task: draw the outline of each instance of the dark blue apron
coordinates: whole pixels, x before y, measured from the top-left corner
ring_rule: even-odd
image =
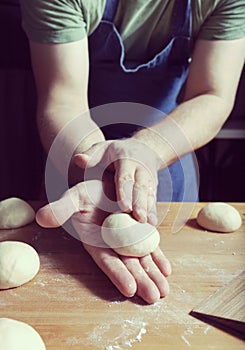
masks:
[[[99,25],[89,38],[90,67],[89,80],[89,103],[92,117],[103,131],[106,139],[115,139],[128,137],[141,128],[146,127],[162,119],[178,105],[179,96],[187,75],[191,51],[191,0],[177,0],[175,5],[172,32],[172,38],[167,46],[153,58],[147,62],[141,61],[131,61],[125,58],[124,46],[120,35],[113,22],[119,0],[107,0],[103,17]],[[197,175],[192,153],[185,156],[164,170],[159,171],[158,176],[159,183],[157,193],[157,201],[197,201],[198,195]]]

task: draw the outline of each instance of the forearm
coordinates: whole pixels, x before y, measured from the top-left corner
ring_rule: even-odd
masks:
[[[71,184],[75,184],[82,175],[81,170],[77,168],[73,162],[72,155],[76,153],[80,153],[86,150],[96,143],[104,140],[104,137],[101,131],[91,118],[86,104],[80,104],[79,102],[68,100],[66,98],[66,102],[48,101],[45,103],[40,103],[38,109],[38,127],[42,143],[46,153],[50,155],[54,164],[64,176],[64,164],[70,163],[70,180]]]
[[[62,129],[68,128],[67,129],[67,133],[64,133],[64,141],[67,148],[77,149],[81,152],[89,147],[96,142],[104,140],[103,134],[97,125],[92,121],[88,108],[75,108],[68,105],[61,105],[50,108],[46,108],[39,109],[38,116],[38,127],[42,143],[47,154],[55,139]],[[70,135],[68,132],[72,132]]]
[[[171,113],[166,118],[146,129],[144,129],[135,134],[133,137],[145,143],[159,155],[162,161],[162,168],[171,164],[184,155],[197,149],[204,145],[214,138],[222,126],[231,111],[231,104],[226,102],[220,97],[210,94],[203,94],[182,103]]]
[[[244,63],[244,56],[245,40],[242,39],[228,41],[216,40],[211,41],[205,40],[197,40],[193,52],[191,66],[190,64],[185,90],[185,102],[181,104],[171,113],[164,119],[149,129],[141,130],[134,136],[144,142],[159,154],[162,160],[163,167],[172,163],[185,154],[197,149],[205,144],[215,137],[232,110],[239,80]]]
[[[38,96],[38,125],[41,139],[46,152],[50,154],[50,148],[56,146],[57,150],[57,154],[52,159],[57,168],[62,172],[62,167],[65,162],[70,161],[74,152],[80,152],[85,150],[95,143],[102,141],[104,139],[103,135],[95,123],[91,120],[89,112],[87,95],[89,70],[88,45],[87,37],[81,40],[62,44],[41,43],[30,41],[30,45],[33,70],[35,78]]]

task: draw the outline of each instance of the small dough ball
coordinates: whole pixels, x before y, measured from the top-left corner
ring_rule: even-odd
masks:
[[[209,203],[199,211],[197,218],[197,223],[204,228],[208,230],[227,233],[232,232],[240,228],[242,222],[241,217],[238,211],[232,206],[228,204],[220,202],[214,203]]]
[[[35,249],[31,246],[27,244],[22,242],[12,241],[5,241],[0,243],[0,289],[7,289],[17,287],[30,281],[38,273],[40,266],[40,260],[38,255]]]
[[[159,233],[155,227],[147,223],[140,223],[134,219],[128,214],[124,213],[115,213],[108,216],[104,221],[102,227],[102,237],[105,243],[116,251],[120,255],[136,257],[141,257],[149,254],[153,252],[158,246],[160,241],[160,237]]]
[[[0,229],[9,229],[18,228],[26,225],[34,221],[35,217],[35,212],[31,206],[26,202],[23,200],[19,198],[12,197],[4,200],[0,202]]]
[[[41,337],[36,330],[26,323],[7,318],[0,318],[0,350],[47,350]]]

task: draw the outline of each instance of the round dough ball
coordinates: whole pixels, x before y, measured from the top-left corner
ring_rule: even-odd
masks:
[[[241,217],[239,213],[235,208],[228,204],[220,202],[214,203],[209,203],[199,211],[197,218],[197,223],[204,228],[213,231],[228,233],[228,232],[232,232],[240,228],[242,222]]]
[[[0,318],[0,350],[47,350],[41,337],[36,330],[29,325],[25,323],[11,319],[7,318]]]
[[[13,241],[5,241],[0,243],[0,289],[7,289],[17,287],[30,281],[38,273],[40,266],[40,260],[38,255],[34,248],[26,243]]]
[[[34,221],[35,217],[35,212],[31,206],[26,202],[23,200],[19,198],[12,197],[4,200],[0,202],[0,229],[9,229],[18,228],[26,225]]]
[[[115,213],[110,215],[104,220],[101,231],[103,239],[105,243],[116,251],[120,255],[136,257],[141,257],[149,254],[153,252],[158,246],[160,241],[160,237],[159,233],[155,227],[147,223],[140,223],[134,219],[128,214],[124,213]]]

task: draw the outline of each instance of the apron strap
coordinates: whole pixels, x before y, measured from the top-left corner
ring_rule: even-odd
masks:
[[[192,25],[192,15],[191,0],[176,0],[174,8],[173,22],[172,27],[172,35],[174,36],[178,36],[191,37]]]
[[[108,22],[113,22],[116,12],[118,5],[119,0],[106,0],[106,3],[104,13],[102,19],[103,20],[110,21]]]
[[[192,17],[191,0],[176,0],[175,2],[173,15],[172,34],[174,36],[181,36],[190,37],[192,28]],[[117,9],[119,0],[106,0],[105,8],[102,19],[113,23]]]

